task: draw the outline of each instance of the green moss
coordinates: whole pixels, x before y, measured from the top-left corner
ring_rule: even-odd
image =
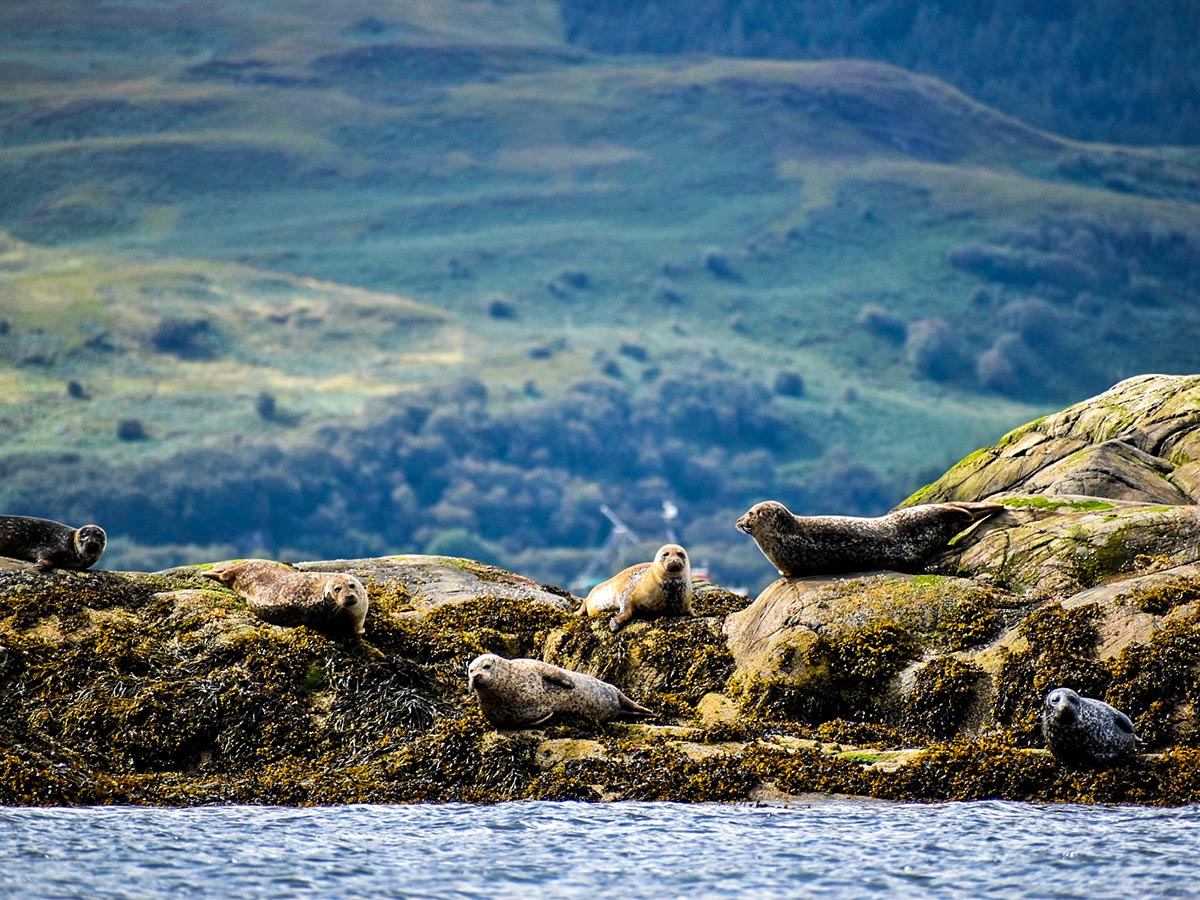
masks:
[[[1091,499],[1087,500],[1055,500],[1042,496],[1024,497],[1002,498],[997,501],[1003,505],[1015,508],[1029,508],[1050,511],[1064,509],[1083,511],[1098,511],[1111,509],[1115,506],[1107,501]]]
[[[917,801],[976,800],[997,798],[1016,799],[1033,799],[1054,776],[1054,762],[1048,755],[1023,752],[1002,741],[984,739],[954,742],[930,747],[914,760],[893,772],[876,774],[871,780],[872,795],[887,799]]]
[[[729,591],[717,585],[713,585],[706,582],[697,582],[694,586],[693,609],[698,617],[715,617],[722,618],[728,614],[742,610],[752,602],[748,596]]]

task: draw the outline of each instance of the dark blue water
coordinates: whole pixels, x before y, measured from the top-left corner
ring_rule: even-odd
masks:
[[[827,801],[785,808],[717,805],[528,803],[491,806],[365,806],[301,809],[260,807],[40,809],[0,808],[0,898],[292,897],[303,898],[634,898],[638,897],[837,898],[1159,898],[1200,896],[1200,807],[1166,809],[1030,805],[998,802],[928,805]]]

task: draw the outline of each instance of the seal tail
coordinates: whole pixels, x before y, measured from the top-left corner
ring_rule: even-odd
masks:
[[[629,715],[646,716],[657,716],[656,712],[637,703],[622,692],[618,690],[617,693],[621,712]]]

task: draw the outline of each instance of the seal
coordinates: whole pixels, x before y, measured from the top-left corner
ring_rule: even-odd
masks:
[[[778,501],[765,501],[754,506],[738,519],[736,527],[752,537],[765,556],[784,576],[825,575],[884,569],[905,572],[919,572],[931,557],[948,546],[951,539],[976,523],[1005,508],[1002,504],[981,502],[953,502],[919,505],[895,510],[881,517],[821,516],[796,516]]]
[[[596,617],[615,612],[609,621],[610,630],[615,632],[626,625],[636,615],[653,617],[666,616],[695,616],[691,605],[693,590],[690,563],[686,550],[677,544],[667,544],[658,549],[652,562],[638,564],[625,569],[592,589],[576,611],[576,615]]]
[[[1041,721],[1043,735],[1048,749],[1058,762],[1071,768],[1101,767],[1114,763],[1123,757],[1140,749],[1145,743],[1136,736],[1133,724],[1127,715],[1103,701],[1082,697],[1070,688],[1056,688],[1048,693],[1044,702]]]
[[[367,592],[362,582],[354,576],[338,573],[297,571],[282,563],[270,560],[252,559],[217,566],[199,574],[231,588],[246,599],[251,610],[257,617],[268,623],[288,627],[305,626],[330,636],[362,635],[368,606]]]
[[[653,711],[635,702],[613,685],[586,674],[562,668],[539,660],[524,658],[508,659],[489,653],[477,657],[468,664],[468,687],[475,695],[485,719],[498,729],[517,729],[538,727],[559,714],[582,716],[596,723],[603,723],[623,715],[656,715]]]
[[[0,515],[0,555],[32,563],[42,572],[57,568],[79,571],[87,569],[99,560],[105,550],[107,539],[104,529],[92,523],[76,529],[56,521],[33,517]]]

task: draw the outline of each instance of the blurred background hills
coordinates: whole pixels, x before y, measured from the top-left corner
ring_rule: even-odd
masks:
[[[567,585],[609,536],[608,505],[653,552],[670,527],[722,583],[759,587],[772,570],[732,522],[751,503],[773,496],[799,512],[879,513],[1007,429],[1142,372],[1200,371],[1200,161],[1195,4],[712,2],[708,3],[445,0],[414,2],[17,2],[0,7],[0,510],[105,525],[112,539],[103,566],[141,568],[251,554],[297,559],[424,551],[471,556]]]

